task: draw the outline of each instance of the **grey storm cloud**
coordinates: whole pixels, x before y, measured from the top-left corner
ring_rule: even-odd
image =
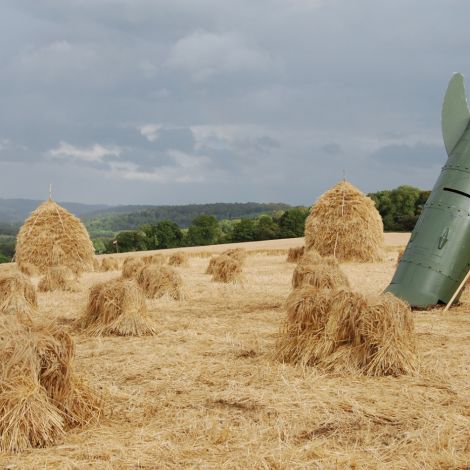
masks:
[[[341,154],[342,152],[342,148],[340,144],[336,143],[329,143],[324,145],[320,148],[324,151],[323,152],[329,155],[335,156]]]
[[[0,197],[41,197],[52,179],[62,200],[114,203],[173,203],[252,200],[309,203],[344,175],[366,192],[406,183],[430,188],[436,177],[436,166],[445,159],[439,130],[441,101],[448,80],[454,70],[470,75],[467,57],[469,2],[428,0],[386,2],[334,0],[244,0],[225,2],[206,0],[4,0],[0,6]]]
[[[398,169],[402,170],[407,169],[413,170],[414,169],[431,168],[439,165],[441,166],[445,163],[447,156],[443,145],[438,145],[419,143],[411,145],[401,144],[392,144],[379,148],[370,155],[372,161],[380,166]]]

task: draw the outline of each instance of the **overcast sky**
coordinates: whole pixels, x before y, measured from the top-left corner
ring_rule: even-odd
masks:
[[[171,204],[250,201],[307,204],[344,176],[365,192],[408,184],[431,189],[446,158],[440,128],[440,113],[443,95],[452,72],[461,71],[470,82],[469,28],[470,2],[466,0],[1,0],[0,11],[0,197],[45,198],[52,181],[56,200],[116,204]]]

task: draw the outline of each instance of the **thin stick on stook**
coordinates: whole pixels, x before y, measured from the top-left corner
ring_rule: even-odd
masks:
[[[469,270],[459,286],[447,304],[443,311],[443,313],[447,312],[452,304],[459,294],[466,283],[470,276],[470,270]]]
[[[342,188],[342,198],[341,213],[341,217],[345,216],[344,215],[344,209],[345,201],[344,188]],[[338,231],[336,234],[335,243],[333,251],[333,257],[336,258],[336,250],[338,241],[339,233]]]

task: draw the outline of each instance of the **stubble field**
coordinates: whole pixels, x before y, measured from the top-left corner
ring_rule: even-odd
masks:
[[[285,261],[288,247],[301,245],[303,240],[298,239],[243,244],[250,251],[245,264],[243,285],[226,285],[212,282],[210,276],[204,273],[209,259],[208,252],[223,251],[228,246],[186,249],[190,256],[189,267],[176,268],[183,278],[187,297],[184,301],[147,300],[150,312],[158,327],[157,336],[89,338],[75,330],[72,323],[85,309],[89,287],[98,282],[119,277],[120,271],[82,274],[79,293],[38,293],[39,307],[37,322],[56,321],[68,328],[76,341],[76,369],[102,396],[105,403],[104,414],[98,424],[72,431],[60,445],[14,455],[0,454],[0,467],[12,469],[88,469],[243,468],[289,469],[296,468],[459,469],[470,468],[470,365],[470,297],[464,295],[462,305],[445,314],[438,310],[414,313],[421,368],[416,376],[375,378],[346,375],[332,375],[313,368],[304,369],[274,361],[272,355],[277,333],[285,315],[284,306],[294,265]],[[386,234],[387,261],[373,264],[341,264],[354,290],[367,294],[379,293],[387,286],[393,274],[398,251],[407,241],[407,234]]]

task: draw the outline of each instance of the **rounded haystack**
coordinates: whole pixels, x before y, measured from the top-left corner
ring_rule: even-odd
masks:
[[[88,304],[85,312],[80,321],[81,326],[88,335],[95,336],[111,335],[126,336],[133,336],[154,335],[156,331],[154,322],[148,312],[144,293],[134,280],[120,279],[98,283],[90,289]]]
[[[322,256],[333,256],[339,260],[344,261],[373,262],[380,261],[383,257],[383,221],[372,200],[347,181],[341,181],[322,195],[313,206],[305,224],[305,240],[307,249],[315,248]]]
[[[107,257],[102,259],[101,265],[101,269],[100,270],[104,272],[113,271],[118,271],[120,268],[118,260],[116,258],[108,257]]]
[[[165,266],[160,266],[155,264],[151,264],[143,267],[139,272],[136,278],[137,282],[140,286],[148,298],[160,298],[166,295],[175,300],[181,300],[186,297],[183,286],[183,281],[180,275],[172,268]]]
[[[298,264],[293,273],[292,282],[293,289],[297,289],[306,285],[310,285],[320,289],[351,288],[348,279],[338,266],[331,265],[324,263],[319,263],[317,264]]]
[[[243,277],[242,274],[242,259],[227,255],[222,254],[218,257],[213,268],[212,275],[212,281],[226,283],[237,283],[242,282]]]
[[[124,260],[122,270],[122,277],[126,279],[133,278],[138,274],[140,269],[141,269],[145,266],[144,262],[141,258],[129,257]]]
[[[16,247],[16,261],[18,268],[22,270],[29,265],[36,266],[43,274],[48,267],[57,265],[57,259],[60,258],[60,264],[68,267],[77,273],[93,269],[94,249],[86,229],[79,219],[50,199],[38,207],[25,222],[18,233]]]
[[[188,256],[186,253],[182,252],[176,252],[169,256],[168,263],[171,267],[172,266],[189,267]]]
[[[65,266],[54,266],[47,269],[45,274],[40,280],[38,284],[38,290],[41,292],[49,292],[57,290],[71,292],[76,292],[79,290],[79,286],[77,278],[69,268]]]
[[[21,324],[13,316],[0,323],[0,452],[20,452],[31,448],[51,446],[60,441],[69,429],[96,421],[102,412],[103,404],[101,397],[76,374],[73,362],[74,356],[74,342],[68,333],[58,326],[53,324],[38,326]]]
[[[0,313],[15,315],[19,320],[23,321],[30,322],[33,315],[37,307],[37,298],[35,288],[28,277],[20,273],[16,272],[17,273],[7,274],[0,276]]]
[[[304,246],[300,246],[298,247],[294,247],[289,249],[286,262],[295,263],[299,262],[302,257],[304,256],[305,248]]]
[[[358,373],[371,376],[396,376],[415,373],[417,366],[416,349],[413,318],[410,307],[404,302],[388,293],[372,298],[344,289],[335,290],[318,288],[317,286],[306,285],[298,289],[292,291],[287,300],[287,317],[277,339],[275,357],[281,361],[320,367],[326,371],[338,373]]]

